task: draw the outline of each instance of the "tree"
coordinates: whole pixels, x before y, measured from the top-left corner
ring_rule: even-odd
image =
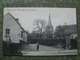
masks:
[[[31,35],[31,39],[32,37],[33,39],[36,38],[40,38],[39,34],[37,33],[35,32],[37,31],[32,31]]]
[[[49,38],[53,38],[53,26],[46,26],[45,33],[46,33],[46,37]]]
[[[58,38],[57,37],[61,39],[64,38],[65,38],[66,32],[65,33],[66,28],[65,24],[64,26],[58,25],[60,26],[57,26],[55,31],[54,34],[55,35],[57,36],[54,38]]]
[[[30,39],[31,38],[31,34],[28,30],[27,32],[27,38]]]
[[[38,20],[34,20],[34,27],[35,25],[34,29],[36,33],[40,34],[40,38],[42,38],[43,33],[45,29],[46,20],[45,22],[45,20],[37,19]]]

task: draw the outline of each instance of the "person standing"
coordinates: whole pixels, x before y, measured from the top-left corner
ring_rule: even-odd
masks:
[[[37,52],[39,49],[39,43],[37,43]]]

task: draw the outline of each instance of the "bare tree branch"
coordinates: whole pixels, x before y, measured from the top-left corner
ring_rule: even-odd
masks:
[[[43,31],[45,28],[46,21],[45,20],[37,19],[38,20],[34,20],[34,26],[37,26],[33,28],[35,29],[40,29],[38,31],[41,35],[43,32]],[[37,31],[38,30],[36,30],[36,31]]]

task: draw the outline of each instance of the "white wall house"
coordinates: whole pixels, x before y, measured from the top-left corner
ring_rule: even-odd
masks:
[[[13,43],[20,43],[20,40],[22,40],[26,42],[27,42],[27,33],[22,27],[19,22],[19,19],[14,18],[10,13],[6,13],[8,14],[4,15],[3,22],[3,41],[5,41]]]
[[[77,33],[74,33],[70,35],[70,39],[76,39],[77,37]]]

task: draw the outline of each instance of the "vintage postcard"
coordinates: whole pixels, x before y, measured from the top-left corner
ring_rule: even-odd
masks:
[[[77,55],[77,23],[76,12],[76,8],[55,8],[45,7],[47,8],[39,7],[41,8],[37,7],[4,7],[4,12],[3,16],[4,14],[3,21],[3,55],[13,55],[30,56],[49,56],[66,55]]]

